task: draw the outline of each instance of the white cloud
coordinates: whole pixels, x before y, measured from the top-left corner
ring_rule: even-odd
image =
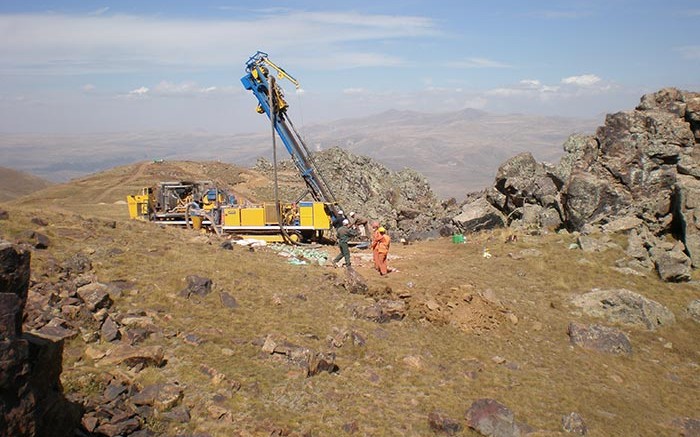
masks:
[[[211,86],[203,87],[192,81],[186,81],[177,83],[168,81],[162,81],[151,88],[144,86],[134,89],[125,94],[128,97],[175,97],[179,96],[183,97],[206,96],[205,95],[243,93],[242,89],[226,86],[222,87],[218,86]]]
[[[601,78],[593,74],[583,74],[585,75],[574,76],[563,78],[561,81],[561,83],[569,85],[574,85],[584,87],[590,87],[597,84],[601,82]]]
[[[282,53],[298,65],[312,65],[317,68],[333,69],[372,66],[402,65],[403,60],[395,55],[390,56],[377,51],[347,51],[346,46],[362,42],[385,42],[393,40],[405,42],[408,38],[438,35],[434,21],[425,17],[350,13],[300,12],[286,11],[273,14],[261,14],[246,20],[238,18],[213,20],[183,19],[115,14],[82,15],[34,14],[0,15],[0,72],[29,72],[42,74],[89,73],[94,72],[117,73],[158,69],[172,71],[173,67],[189,69],[231,65],[247,58],[256,47],[265,47],[270,54]],[[259,36],[251,43],[251,35]]]
[[[88,15],[95,16],[103,15],[105,13],[111,8],[107,7],[103,7],[89,13]]]
[[[359,87],[355,88],[347,88],[342,91],[343,93],[344,94],[349,95],[353,95],[364,94],[368,91],[364,88]]]
[[[696,60],[700,59],[700,46],[684,46],[673,49],[679,53],[680,53],[681,57],[687,60]]]
[[[129,91],[128,94],[130,96],[137,97],[141,97],[146,95],[150,92],[149,88],[143,86],[136,89]]]
[[[508,64],[493,60],[485,58],[476,57],[472,57],[464,60],[457,60],[448,62],[447,66],[451,68],[462,68],[466,69],[479,68],[512,68],[512,66]]]
[[[539,80],[535,79],[523,79],[513,86],[507,87],[503,87],[490,90],[484,94],[489,95],[502,97],[527,96],[539,98],[548,98],[548,96],[557,93],[561,87],[546,85]]]

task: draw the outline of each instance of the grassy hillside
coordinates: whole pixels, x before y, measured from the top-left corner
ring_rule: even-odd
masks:
[[[144,162],[118,167],[61,184],[57,184],[50,187],[15,200],[14,204],[38,208],[48,206],[64,211],[112,219],[121,219],[129,217],[125,202],[128,195],[139,193],[142,188],[151,186],[161,181],[196,180],[212,180],[219,186],[231,190],[239,199],[254,199],[267,194],[269,181],[257,172],[233,165],[216,162],[167,161],[163,162]],[[261,197],[264,201],[269,198]]]
[[[94,273],[101,282],[124,281],[130,285],[115,303],[120,312],[146,314],[163,332],[146,340],[145,345],[162,345],[166,351],[167,365],[138,372],[103,365],[89,357],[115,348],[114,343],[85,344],[79,335],[65,345],[63,382],[67,391],[100,390],[103,373],[123,374],[138,385],[174,381],[184,388],[183,404],[190,410],[191,422],[182,424],[155,420],[147,426],[159,434],[206,433],[216,436],[245,435],[330,435],[413,436],[432,435],[427,414],[439,410],[464,424],[464,413],[474,399],[490,396],[511,407],[517,419],[543,431],[541,435],[559,435],[562,416],[575,410],[585,418],[591,436],[632,435],[678,435],[670,423],[675,417],[697,417],[700,386],[698,379],[700,325],[685,314],[686,304],[700,296],[698,283],[665,284],[652,275],[628,276],[613,269],[615,260],[624,256],[621,248],[592,253],[569,249],[576,236],[551,234],[539,236],[520,235],[517,242],[506,243],[507,231],[468,235],[466,244],[454,244],[448,239],[392,247],[390,265],[398,270],[383,278],[371,269],[371,254],[354,248],[353,263],[369,285],[367,294],[352,294],[342,287],[345,270],[319,265],[294,265],[271,249],[221,249],[217,237],[126,220],[125,205],[113,204],[154,177],[166,178],[177,165],[142,164],[134,168],[120,168],[49,189],[1,207],[8,210],[11,219],[0,222],[0,237],[20,241],[25,230],[36,230],[50,237],[50,248],[32,253],[34,281],[54,281],[57,275],[51,267],[81,252],[92,260]],[[665,305],[676,314],[676,323],[654,332],[624,325],[635,352],[629,357],[602,354],[571,346],[566,332],[569,321],[605,323],[576,313],[570,298],[596,288],[627,288]],[[334,352],[339,371],[307,377],[300,367],[262,351],[267,336],[316,351]],[[406,318],[379,324],[359,316],[357,310],[384,298],[406,303]],[[185,287],[184,277],[194,274],[213,279],[214,292],[204,298],[186,299],[177,294]],[[214,174],[242,190],[256,190],[242,180],[261,183],[241,168],[236,179],[226,172]],[[191,171],[194,178],[201,169],[220,171],[216,164],[182,163],[176,169]],[[232,309],[221,305],[220,291],[235,297],[239,307]],[[41,217],[49,224],[40,228],[30,220]],[[320,248],[334,257],[337,248]],[[187,337],[193,335],[202,340],[197,346]],[[478,435],[466,428],[459,435]],[[106,226],[108,220],[117,220],[116,227]],[[624,237],[614,241],[624,246]],[[486,247],[492,256],[482,256]]]
[[[2,202],[17,198],[42,189],[51,185],[51,182],[31,174],[4,167],[0,167],[0,202]]]

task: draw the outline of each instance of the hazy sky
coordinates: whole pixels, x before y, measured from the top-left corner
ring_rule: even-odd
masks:
[[[700,92],[700,43],[697,38],[700,19],[700,3],[696,0],[639,1],[633,0],[375,1],[259,1],[205,0],[201,1],[143,0],[113,2],[85,1],[0,1],[0,132],[84,132],[148,130],[234,132],[263,130],[267,121],[254,112],[255,100],[239,83],[248,57],[261,49],[303,84],[298,93],[290,83],[284,83],[295,124],[312,124],[341,118],[368,115],[392,108],[433,112],[475,108],[497,113],[515,112],[573,116],[590,116],[634,108],[642,94],[668,86]]]

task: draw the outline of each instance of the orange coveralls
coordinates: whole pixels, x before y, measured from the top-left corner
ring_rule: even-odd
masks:
[[[388,274],[387,262],[387,258],[390,246],[391,240],[390,236],[387,234],[380,234],[380,238],[377,242],[376,251],[378,258],[378,266],[381,276]]]
[[[382,234],[378,231],[376,227],[372,233],[371,240],[371,247],[373,255],[373,261],[375,270],[380,270],[379,265],[379,255],[377,249],[378,242],[382,235]]]

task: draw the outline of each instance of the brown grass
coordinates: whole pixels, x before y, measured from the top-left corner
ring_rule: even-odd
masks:
[[[355,250],[353,263],[368,282],[371,296],[407,299],[409,316],[404,321],[380,324],[353,318],[347,305],[372,302],[367,296],[349,294],[332,280],[343,271],[321,266],[293,266],[269,250],[220,250],[217,240],[179,229],[165,229],[145,223],[127,221],[115,205],[100,210],[91,202],[92,178],[82,194],[71,187],[53,188],[42,209],[31,206],[36,198],[9,205],[10,221],[0,221],[0,236],[15,239],[23,230],[37,228],[28,221],[38,215],[51,223],[41,230],[52,239],[50,250],[33,252],[33,276],[39,279],[50,257],[62,261],[79,251],[94,252],[94,270],[101,282],[124,279],[137,284],[116,303],[121,312],[144,310],[168,335],[145,342],[164,345],[169,363],[161,369],[149,368],[135,376],[136,384],[177,381],[185,387],[184,403],[191,408],[192,422],[178,427],[162,421],[151,425],[163,433],[207,432],[213,435],[268,435],[276,429],[321,436],[343,434],[343,425],[356,421],[360,435],[431,435],[426,415],[437,409],[460,421],[473,399],[490,396],[511,407],[518,419],[542,430],[558,431],[562,416],[576,410],[585,418],[592,436],[629,435],[673,435],[667,425],[674,417],[697,416],[700,396],[698,373],[700,325],[684,315],[685,306],[700,294],[696,283],[666,284],[650,273],[645,278],[620,274],[612,269],[615,260],[624,256],[621,248],[591,254],[569,249],[576,237],[568,235],[522,236],[517,243],[506,243],[504,231],[468,235],[466,244],[456,245],[445,239],[392,247],[390,265],[399,271],[380,278]],[[571,320],[606,323],[575,315],[569,299],[594,288],[627,288],[668,306],[676,314],[677,322],[654,333],[624,326],[635,351],[631,357],[609,356],[571,347],[565,329]],[[271,333],[312,350],[335,351],[340,372],[305,378],[298,367],[263,353],[258,341]],[[93,365],[81,354],[86,345],[79,338],[67,344],[64,384],[72,390],[80,388],[81,375]],[[186,300],[177,295],[190,273],[212,278],[216,290],[206,298]],[[498,323],[486,329],[476,329],[485,323],[451,323],[465,314],[450,309],[472,310],[483,294],[492,300],[473,311],[474,318],[493,316]],[[366,346],[355,346],[348,340],[341,348],[330,347],[327,338],[342,329],[354,330],[366,338]],[[227,399],[220,404],[231,412],[231,418],[214,421],[207,410],[217,392]],[[203,364],[241,385],[238,391],[215,381],[200,370]],[[240,306],[232,311],[218,302],[221,290],[235,296]],[[137,179],[113,190],[107,200],[117,199],[143,181]],[[184,343],[182,336],[192,332],[207,341],[198,347]],[[541,254],[517,259],[517,254],[535,248]],[[106,219],[118,220],[116,229],[104,226]],[[123,250],[122,254],[103,256],[114,247]],[[493,356],[504,357],[506,363],[496,364]],[[506,316],[510,312],[517,318],[517,325]],[[485,246],[493,257],[482,257]],[[108,349],[113,345],[98,344],[93,347]],[[102,189],[111,188],[106,177]],[[83,216],[63,212],[68,208]],[[326,248],[333,257],[337,248]]]

